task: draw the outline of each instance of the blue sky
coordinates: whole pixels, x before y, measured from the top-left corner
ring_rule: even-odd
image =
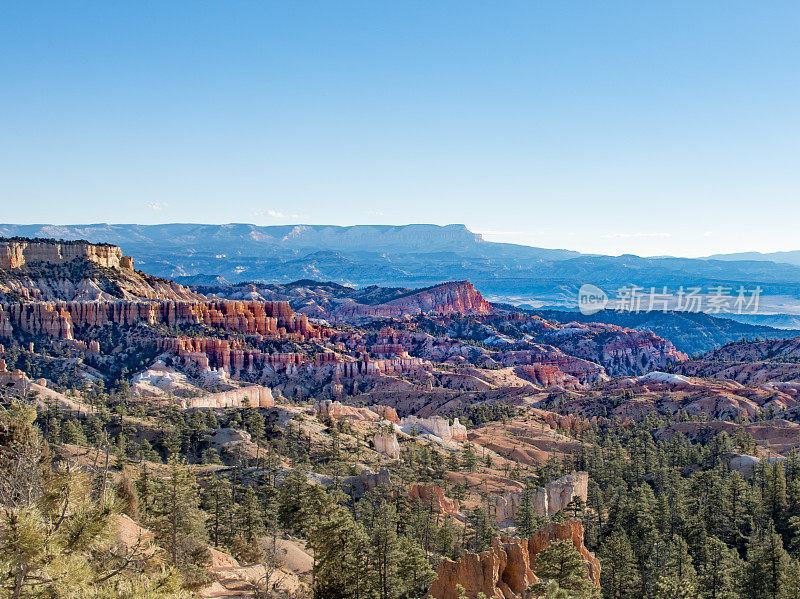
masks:
[[[258,224],[463,223],[490,239],[591,252],[696,255],[730,251],[800,249],[794,230],[800,219],[800,11],[799,2],[279,2],[4,2],[0,21],[0,222],[254,222]]]

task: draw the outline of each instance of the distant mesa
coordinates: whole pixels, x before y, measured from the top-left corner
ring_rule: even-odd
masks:
[[[94,244],[84,240],[66,241],[62,240],[18,238],[0,238],[0,268],[11,270],[20,268],[28,264],[42,263],[55,264],[63,264],[76,259],[84,259],[107,268],[134,270],[134,264],[133,258],[122,255],[122,251],[119,247],[107,244]]]

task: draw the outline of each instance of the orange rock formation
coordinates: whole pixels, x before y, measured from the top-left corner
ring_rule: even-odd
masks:
[[[433,583],[428,594],[435,599],[458,599],[457,585],[463,586],[469,599],[475,599],[480,591],[491,599],[520,599],[524,597],[527,587],[539,580],[534,573],[536,556],[555,540],[570,541],[585,560],[588,577],[599,588],[600,564],[594,555],[583,544],[583,526],[579,520],[570,520],[562,523],[551,522],[527,540],[498,537],[493,539],[491,548],[479,554],[468,553],[455,562],[445,558],[437,569],[437,578]]]

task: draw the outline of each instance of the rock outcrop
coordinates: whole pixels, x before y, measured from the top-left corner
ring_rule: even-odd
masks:
[[[15,369],[11,371],[7,370],[6,360],[0,358],[0,384],[7,392],[14,390],[12,394],[25,391],[26,383],[28,379],[22,371],[18,369]],[[0,346],[0,353],[2,353],[2,346]]]
[[[577,497],[586,503],[588,496],[588,473],[581,471],[569,474],[534,490],[531,499],[536,514],[550,517],[562,510]],[[518,508],[523,498],[523,492],[514,492],[496,496],[495,501],[495,520],[500,523],[513,521],[516,517]]]
[[[358,476],[345,477],[342,482],[350,486],[354,497],[359,498],[365,493],[373,490],[379,487],[382,487],[388,490],[392,487],[391,477],[387,468],[381,468],[379,472],[375,473],[367,469],[362,470]]]
[[[374,435],[374,446],[376,451],[385,455],[393,459],[399,459],[400,455],[400,449],[396,433],[379,432]]]
[[[409,491],[409,498],[420,501],[426,505],[431,506],[434,511],[441,514],[455,515],[460,509],[458,500],[447,498],[444,494],[443,490],[437,485],[426,485],[414,484]]]
[[[527,540],[498,537],[493,539],[491,548],[479,554],[467,553],[456,562],[445,558],[437,568],[437,578],[430,588],[428,596],[437,599],[459,599],[457,586],[463,587],[468,598],[475,599],[481,591],[490,599],[523,599],[527,588],[538,580],[534,573],[536,566],[536,556],[554,540],[570,541],[586,562],[587,577],[599,588],[600,562],[583,544],[583,526],[579,520],[570,520],[562,523],[551,522]]]
[[[214,393],[201,397],[190,398],[183,401],[183,408],[217,408],[242,407],[246,405],[250,407],[271,407],[276,405],[270,388],[258,385],[250,386],[222,392]]]
[[[336,420],[340,418],[351,418],[357,420],[375,421],[386,420],[395,423],[399,423],[400,421],[395,410],[389,406],[376,405],[368,407],[358,407],[346,405],[337,400],[323,400],[315,403],[314,408],[314,413],[320,418],[328,418],[332,420]]]
[[[250,434],[246,431],[232,428],[221,428],[214,429],[204,442],[221,453],[228,453],[236,451],[238,449],[245,451],[256,450],[257,446],[252,442]]]
[[[440,416],[434,416],[427,418],[422,418],[412,415],[401,419],[401,425],[405,428],[411,428],[416,427],[421,432],[426,432],[444,440],[454,440],[462,442],[467,441],[467,430],[465,426],[460,423],[458,418],[455,418],[452,425],[447,419]]]

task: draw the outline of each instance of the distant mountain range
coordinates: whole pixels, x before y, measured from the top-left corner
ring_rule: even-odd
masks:
[[[796,265],[800,265],[800,250],[795,251],[786,251],[770,253],[752,252],[745,252],[726,254],[718,254],[710,256],[708,258],[714,260],[737,261],[768,261]]]
[[[564,249],[550,249],[487,241],[462,225],[357,225],[353,226],[303,225],[260,226],[249,224],[214,225],[177,223],[157,225],[117,224],[57,225],[0,225],[0,236],[48,237],[114,243],[136,259],[136,266],[148,273],[190,284],[253,281],[283,283],[304,278],[357,286],[372,285],[407,287],[423,287],[446,281],[469,280],[491,301],[575,306],[578,287],[589,282],[609,291],[632,283],[643,287],[716,286],[761,285],[764,298],[781,298],[773,303],[786,307],[787,313],[800,308],[800,265],[758,259],[736,260],[727,255],[712,259],[588,255]]]

